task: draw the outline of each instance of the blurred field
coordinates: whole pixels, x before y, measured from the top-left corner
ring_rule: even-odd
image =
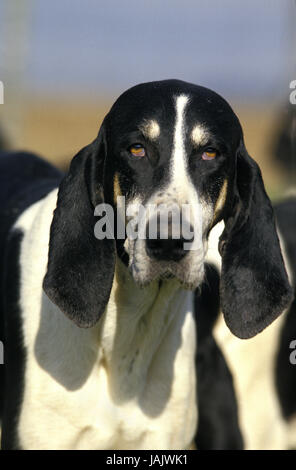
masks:
[[[105,99],[97,99],[93,102],[78,102],[74,100],[65,102],[57,101],[49,101],[28,102],[23,106],[21,124],[16,133],[10,132],[11,147],[35,152],[47,159],[62,169],[66,169],[70,160],[78,150],[95,138],[102,120],[112,104],[111,100]],[[278,124],[281,114],[277,106],[263,105],[236,106],[234,103],[233,108],[240,118],[245,134],[245,140],[249,153],[259,163],[267,189],[271,197],[276,198],[286,191],[286,181],[281,169],[277,167],[271,156]],[[6,121],[9,117],[14,118],[13,113],[9,113],[4,116]]]

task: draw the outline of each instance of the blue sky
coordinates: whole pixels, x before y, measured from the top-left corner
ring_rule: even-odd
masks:
[[[31,14],[23,76],[27,89],[40,93],[63,94],[71,93],[96,94],[115,94],[138,82],[169,78],[177,78],[205,85],[229,97],[264,98],[280,98],[288,92],[289,82],[296,77],[295,56],[296,47],[293,23],[296,28],[296,2],[292,0],[249,0],[245,2],[234,0],[124,0],[31,0]],[[0,8],[0,34],[5,15]],[[9,52],[9,45],[2,36],[2,46]]]

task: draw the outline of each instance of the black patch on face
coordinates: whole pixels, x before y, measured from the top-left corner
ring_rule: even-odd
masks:
[[[198,93],[191,98],[189,106],[186,109],[186,115],[187,123],[191,123],[191,128],[187,130],[190,135],[195,126],[200,126],[205,130],[206,138],[199,144],[192,142],[189,134],[186,140],[186,150],[188,157],[188,162],[191,178],[200,196],[210,205],[214,208],[225,180],[229,181],[229,186],[232,187],[235,175],[236,152],[242,135],[242,130],[238,119],[226,101],[215,93],[202,87]],[[215,159],[208,161],[202,160],[202,155],[208,147],[215,150],[217,155]]]
[[[221,187],[221,183],[229,174],[234,162],[235,151],[242,135],[239,121],[226,101],[214,92],[206,88],[175,80],[148,83],[139,85],[125,92],[116,102],[111,109],[105,121],[108,150],[108,160],[106,164],[107,180],[112,181],[116,170],[120,175],[120,185],[122,193],[128,198],[132,193],[142,195],[147,201],[155,191],[159,191],[169,180],[170,176],[169,171],[172,154],[176,115],[175,98],[181,95],[186,95],[189,99],[185,109],[185,119],[186,125],[184,138],[188,169],[192,180],[199,193],[206,196],[213,204],[218,197]],[[208,143],[199,147],[191,141],[191,132],[196,125],[202,125],[209,135]],[[160,129],[160,135],[152,140],[144,136],[140,129],[142,124],[151,120],[156,121]],[[142,144],[146,150],[146,157],[138,158],[130,155],[128,149],[134,143]],[[203,161],[201,156],[206,147],[217,147],[218,155],[215,161]]]

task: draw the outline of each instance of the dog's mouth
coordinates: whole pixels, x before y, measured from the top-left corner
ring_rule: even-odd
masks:
[[[179,278],[175,276],[171,273],[167,272],[160,275],[152,279],[149,279],[141,281],[135,280],[135,281],[138,285],[140,288],[144,288],[148,287],[154,282],[159,282],[159,283],[172,281],[176,281],[179,285],[179,286],[185,290],[189,291],[193,291],[197,289],[200,286],[201,282],[193,283],[186,282]]]
[[[167,271],[163,273],[160,276],[160,280],[169,280],[174,278],[173,272],[172,274],[170,271]]]
[[[146,287],[155,281],[169,281],[173,280],[177,281],[180,286],[186,290],[194,290],[202,283],[204,275],[204,267],[203,263],[197,267],[190,266],[190,263],[180,264],[174,262],[168,263],[160,262],[156,262],[153,260],[147,259],[144,267],[133,261],[129,266],[130,271],[135,282],[141,287]]]

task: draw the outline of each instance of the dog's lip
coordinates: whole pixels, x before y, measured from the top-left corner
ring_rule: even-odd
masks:
[[[202,281],[198,280],[198,281],[194,283],[186,282],[186,281],[169,270],[167,270],[155,276],[152,276],[144,280],[139,281],[138,279],[134,279],[136,283],[137,284],[142,288],[148,287],[152,282],[167,281],[176,280],[184,290],[193,291],[200,285]]]
[[[170,279],[174,278],[175,277],[173,273],[169,270],[167,270],[160,274],[159,278],[163,280]]]
[[[188,262],[164,261],[149,263],[147,259],[148,264],[145,270],[142,272],[143,267],[142,263],[138,263],[137,257],[133,256],[129,261],[129,271],[135,283],[140,287],[146,287],[153,282],[164,281],[177,281],[183,289],[193,291],[201,285],[204,279],[204,257],[201,261],[199,265],[195,267],[193,272],[193,266],[189,266]]]

